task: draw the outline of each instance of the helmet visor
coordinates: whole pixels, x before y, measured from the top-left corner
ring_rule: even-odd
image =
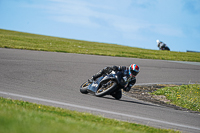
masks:
[[[138,72],[134,71],[135,70],[130,70],[130,72],[133,76],[137,76]]]

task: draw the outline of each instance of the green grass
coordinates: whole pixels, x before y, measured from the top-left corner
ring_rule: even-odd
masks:
[[[124,122],[106,118],[99,116],[95,116],[88,113],[81,113],[74,111],[67,110],[62,108],[55,107],[42,105],[23,101],[7,99],[0,97],[0,132],[3,133],[36,133],[34,132],[41,133],[53,133],[58,132],[58,133],[62,132],[77,133],[81,132],[82,133],[97,133],[95,132],[102,133],[134,133],[161,133],[159,132],[166,133],[172,133],[176,131],[164,129],[158,129],[151,127],[141,125],[132,123]]]
[[[77,40],[62,38],[54,37],[39,35],[20,32],[6,30],[0,29],[0,47],[5,48],[25,49],[32,50],[50,51],[55,52],[62,52],[71,53],[86,54],[99,55],[112,56],[125,57],[138,58],[153,59],[170,60],[185,61],[189,61],[200,62],[200,53],[184,52],[163,51],[157,50],[151,50],[125,46],[113,44],[102,43],[85,41]],[[141,44],[134,44],[139,46]]]
[[[172,87],[166,87],[158,90],[152,93],[152,94],[157,95],[162,95],[167,96],[165,97],[171,101],[170,103],[181,107],[189,109],[195,111],[199,111],[200,113],[200,84],[192,84],[188,85],[184,85]]]

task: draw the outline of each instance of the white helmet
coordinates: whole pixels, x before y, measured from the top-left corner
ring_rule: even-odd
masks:
[[[157,40],[155,41],[158,43],[161,41]]]

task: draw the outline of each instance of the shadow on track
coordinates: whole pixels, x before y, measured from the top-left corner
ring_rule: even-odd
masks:
[[[121,99],[119,100],[115,100],[117,99],[110,97],[105,97],[107,96],[103,97],[97,97],[99,98],[103,98],[115,101],[124,102],[135,104],[143,105],[148,106],[158,107],[161,108],[166,108],[163,106],[157,105],[155,104],[147,103],[140,101],[142,102],[137,101],[125,100]]]

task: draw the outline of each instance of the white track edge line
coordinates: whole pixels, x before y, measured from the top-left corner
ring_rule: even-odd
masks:
[[[24,98],[27,98],[28,99],[41,101],[51,103],[62,105],[66,105],[67,106],[79,108],[84,109],[95,111],[111,114],[117,115],[120,116],[130,117],[132,118],[144,120],[155,122],[171,125],[181,127],[193,129],[198,130],[200,130],[200,128],[198,127],[191,126],[187,125],[180,124],[168,122],[166,121],[158,120],[150,118],[148,118],[132,115],[125,114],[116,112],[110,111],[94,108],[84,106],[76,105],[68,103],[61,102],[45,99],[29,96],[22,95],[6,92],[4,92],[0,91],[0,95],[1,94],[12,96]]]

